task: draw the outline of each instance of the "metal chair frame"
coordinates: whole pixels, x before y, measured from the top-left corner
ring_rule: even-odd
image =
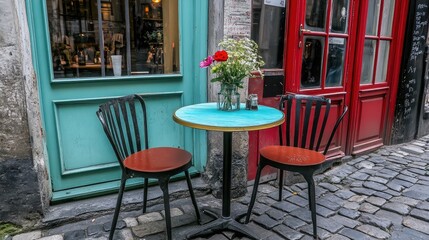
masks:
[[[310,151],[318,152],[319,150],[328,118],[331,104],[331,100],[325,97],[294,94],[290,94],[281,96],[279,107],[281,111],[286,111],[286,115],[285,132],[280,124],[279,129],[280,145],[284,146],[283,138],[286,138],[286,146],[291,146],[298,148],[308,149]],[[251,198],[245,221],[245,224],[249,222],[251,214],[255,201],[262,170],[267,165],[280,169],[279,180],[279,201],[282,201],[282,194],[284,170],[300,173],[308,183],[309,205],[311,212],[313,227],[313,237],[317,238],[316,204],[315,195],[315,185],[313,177],[314,173],[319,170],[322,164],[302,166],[284,164],[266,158],[261,154]],[[336,122],[323,152],[324,156],[327,152],[337,129],[349,109],[346,105],[342,113]],[[295,106],[295,113],[294,124],[291,124],[292,117],[290,113],[294,104]],[[301,111],[302,107],[304,111],[303,122],[301,119]],[[321,116],[322,106],[325,106],[325,113]],[[311,128],[310,139],[308,139],[308,132]],[[293,134],[293,141],[291,145],[292,132]],[[310,120],[313,112],[313,121]]]
[[[192,187],[191,180],[188,170],[192,165],[191,161],[184,165],[170,170],[159,172],[143,172],[130,169],[125,166],[124,161],[127,157],[134,153],[141,151],[149,150],[148,136],[148,132],[145,102],[141,96],[135,94],[110,100],[106,103],[101,105],[96,113],[101,123],[109,141],[112,146],[122,170],[122,176],[116,205],[110,232],[109,239],[113,239],[122,201],[126,180],[131,178],[138,177],[144,178],[143,213],[145,213],[147,205],[148,178],[152,178],[157,179],[163,194],[167,235],[168,239],[172,239],[170,207],[169,202],[168,184],[171,177],[184,171],[191,199],[196,212],[197,221],[201,221],[200,214]],[[138,118],[137,112],[141,110],[143,120]],[[192,159],[192,155],[184,150],[176,149],[188,153]],[[140,133],[144,134],[142,139]],[[137,106],[140,105],[141,109]]]

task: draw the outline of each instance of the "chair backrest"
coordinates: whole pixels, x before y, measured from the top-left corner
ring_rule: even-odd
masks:
[[[99,106],[99,109],[96,113],[103,127],[105,133],[114,150],[120,164],[123,167],[122,161],[128,156],[143,149],[148,149],[148,134],[147,125],[146,108],[144,100],[138,95],[135,94],[110,100],[106,103]]]
[[[315,96],[295,94],[289,94],[281,96],[279,108],[280,110],[285,112],[286,118],[285,124],[281,125],[279,129],[280,140],[280,144],[283,145],[298,147],[319,151],[321,144],[326,132],[326,126],[331,108],[331,100],[321,96]],[[336,122],[330,134],[323,153],[326,154],[337,129],[349,108],[345,105],[343,112]],[[283,126],[286,128],[283,132]]]

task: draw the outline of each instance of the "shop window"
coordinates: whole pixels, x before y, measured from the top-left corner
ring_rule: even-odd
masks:
[[[131,0],[127,1],[119,0],[48,0],[47,5],[54,78],[64,78],[118,76],[179,73],[179,57],[178,0]]]
[[[259,45],[259,52],[265,63],[264,69],[279,69],[283,68],[283,61],[285,18],[285,6],[287,6],[287,1],[272,1],[272,4],[268,3],[271,1],[257,0],[252,0],[252,21],[251,38]]]

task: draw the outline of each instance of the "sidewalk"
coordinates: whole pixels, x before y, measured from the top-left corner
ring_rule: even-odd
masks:
[[[372,153],[354,158],[346,157],[344,163],[316,176],[316,186],[319,238],[332,240],[357,239],[429,239],[429,135],[403,145],[386,146]],[[274,181],[260,186],[250,225],[261,239],[271,240],[282,239],[297,239],[310,240],[312,231],[310,212],[308,206],[306,183],[298,183],[284,189],[283,193],[284,201],[277,202],[278,190]],[[158,204],[149,208],[147,214],[142,215],[140,211],[129,211],[123,210],[118,223],[118,229],[115,233],[116,239],[134,239],[157,240],[165,239],[165,224],[163,218],[163,204]],[[107,239],[112,213],[105,216],[48,229],[39,230],[14,236],[12,240],[28,240],[32,239],[55,240],[86,239]],[[173,235],[179,240],[188,231],[197,225],[193,207],[189,198],[175,200],[171,204],[172,209]],[[247,205],[252,187],[249,187],[247,196],[234,200],[231,212],[243,212],[247,210]],[[196,198],[200,207],[207,206],[221,208],[221,201],[209,195]],[[239,239],[248,239],[233,236],[233,232],[222,232],[202,239],[218,240]],[[204,221],[208,222],[211,218],[204,215]]]

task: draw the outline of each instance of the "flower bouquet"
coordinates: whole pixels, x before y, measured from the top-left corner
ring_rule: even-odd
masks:
[[[262,58],[258,53],[258,45],[254,41],[247,38],[243,38],[241,39],[225,39],[219,43],[219,47],[223,49],[218,51],[212,56],[208,56],[207,58],[200,62],[200,67],[203,68],[211,67],[211,72],[217,75],[210,82],[220,82],[221,86],[221,90],[218,95],[218,107],[220,110],[229,111],[239,110],[240,103],[239,99],[240,97],[236,89],[243,87],[243,79],[246,77],[253,77],[256,70],[262,77],[262,73],[260,69],[264,64]]]

